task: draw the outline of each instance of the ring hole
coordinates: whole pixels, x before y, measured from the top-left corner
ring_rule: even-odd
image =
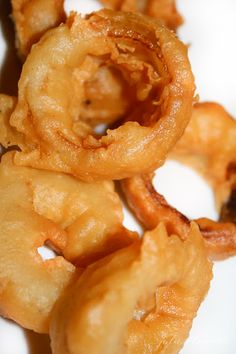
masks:
[[[50,248],[47,244],[44,244],[44,245],[38,248],[38,252],[40,256],[41,256],[44,261],[56,258],[57,256],[56,252]]]
[[[156,190],[164,196],[170,205],[176,208],[189,218],[194,219],[205,217],[209,218],[213,220],[218,220],[218,215],[215,206],[214,195],[213,191],[205,180],[194,171],[194,170],[175,161],[167,161],[164,166],[158,169],[153,180],[153,184]]]

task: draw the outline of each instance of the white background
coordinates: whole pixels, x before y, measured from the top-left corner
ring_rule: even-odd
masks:
[[[236,116],[236,0],[177,0],[178,7],[185,19],[185,23],[179,31],[180,38],[186,43],[190,45],[189,53],[192,66],[201,100],[212,100],[223,104],[232,115]],[[236,257],[223,262],[216,263],[214,267],[214,276],[208,296],[201,307],[198,315],[194,322],[191,334],[180,354],[236,354],[235,330],[236,326]],[[165,195],[168,201],[192,218],[206,216],[217,219],[212,192],[203,180],[189,169],[171,161],[157,172],[155,183],[159,191]],[[0,319],[0,354],[50,354],[48,336],[40,336],[21,329],[9,321]],[[81,0],[68,0],[65,5],[67,10],[76,8],[84,12],[98,9],[97,1]],[[125,211],[125,224],[134,230],[138,227],[129,213]],[[4,61],[6,46],[0,32],[0,62]],[[10,81],[14,66],[7,74]],[[1,5],[7,0],[0,0]]]

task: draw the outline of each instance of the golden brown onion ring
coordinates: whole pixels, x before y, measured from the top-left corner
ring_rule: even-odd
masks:
[[[235,170],[232,163],[236,156],[236,123],[225,111],[221,106],[213,103],[201,103],[195,105],[191,120],[183,136],[179,141],[171,154],[171,156],[194,167],[208,179],[214,187],[219,207],[222,207],[220,222],[215,222],[206,218],[196,220],[202,233],[210,257],[214,259],[223,259],[236,254],[236,236],[235,213]],[[174,232],[185,238],[189,228],[189,220],[182,214],[167,203],[163,196],[156,192],[152,184],[152,174],[138,176],[122,181],[122,186],[128,202],[131,208],[135,213],[141,222],[149,229],[155,227],[160,221],[164,222],[169,232]]]
[[[50,329],[53,353],[57,354],[86,353],[94,354],[113,353],[145,353],[149,347],[148,353],[173,353],[180,349],[188,335],[194,316],[208,289],[211,277],[211,266],[207,259],[198,228],[193,224],[187,241],[183,242],[173,235],[169,237],[162,223],[153,231],[145,233],[143,242],[139,241],[130,246],[88,267],[82,276],[65,293],[55,306],[53,313]],[[156,350],[161,347],[162,351]]]
[[[14,166],[12,161],[13,151],[2,158],[6,161],[1,167],[5,176],[9,176],[9,182],[14,189],[14,184],[28,190],[29,208],[31,212],[54,223],[65,236],[66,242],[57,250],[64,255],[66,259],[80,266],[84,266],[114,251],[130,244],[137,236],[133,233],[125,229],[122,225],[123,218],[122,205],[118,195],[115,191],[113,182],[107,181],[97,183],[89,184],[80,181],[70,176],[53,172],[36,170],[31,168]],[[14,219],[12,215],[12,223]]]
[[[141,175],[122,181],[122,187],[127,201],[130,207],[141,222],[147,229],[151,229],[156,226],[159,222],[164,222],[167,228],[168,232],[173,232],[179,235],[182,239],[186,239],[189,231],[190,221],[180,212],[168,204],[164,197],[155,190],[152,183],[152,175]],[[198,224],[202,233],[207,251],[211,259],[218,260],[224,259],[236,254],[236,225],[232,223],[216,222],[206,218],[204,218],[195,220]]]
[[[11,153],[4,155],[0,167],[0,226],[1,224],[0,236],[0,312],[2,316],[12,319],[24,327],[31,329],[37,332],[48,332],[49,321],[52,308],[62,292],[68,284],[72,281],[75,270],[74,266],[63,258],[58,256],[53,259],[44,261],[36,250],[48,240],[58,249],[63,248],[66,243],[66,233],[54,223],[38,214],[32,208],[29,191],[30,187],[23,183],[19,175],[17,177],[11,170]]]
[[[25,63],[19,85],[19,99],[9,123],[25,136],[29,145],[20,153],[16,153],[15,162],[18,164],[70,173],[83,180],[118,179],[129,177],[141,171],[147,172],[162,164],[168,152],[182,133],[190,117],[194,90],[194,82],[186,52],[186,47],[169,31],[155,21],[139,14],[103,10],[84,19],[74,15],[68,19],[67,23],[47,33],[39,43],[35,45]],[[130,115],[125,117],[127,122],[116,129],[108,130],[106,135],[100,138],[87,133],[86,129],[81,128],[89,126],[81,114],[81,109],[86,99],[84,87],[103,65],[118,69],[135,94],[135,101]]]
[[[61,23],[65,21],[66,17],[64,10],[64,0],[11,0],[12,8],[12,17],[15,25],[16,35],[16,44],[19,54],[22,59],[26,58],[33,44],[37,42],[46,31],[57,26]]]
[[[104,67],[99,70],[91,81],[85,84],[86,97],[86,101],[82,108],[84,118],[89,124],[93,126],[99,123],[111,123],[125,114],[128,108],[130,98],[126,87],[124,87],[124,81],[114,68],[112,69]],[[44,33],[49,29],[57,27],[60,23],[65,22],[66,18],[63,7],[65,1],[61,0],[12,0],[13,15],[12,17],[15,24],[16,32],[16,44],[21,58],[25,60],[33,44],[37,43]],[[104,100],[106,103],[106,107],[104,107]],[[92,131],[87,127],[88,132]]]
[[[99,0],[106,6],[114,10],[130,11],[135,12],[140,12],[157,19],[169,28],[175,30],[182,24],[183,20],[182,16],[178,12],[176,6],[175,0],[115,0]]]
[[[169,286],[159,287],[156,292],[154,306],[151,310],[140,307],[136,311],[142,316],[130,322],[128,329],[128,333],[127,354],[160,353],[171,354],[179,352],[188,336],[192,325],[192,322],[197,313],[198,309],[208,290],[212,276],[212,267],[207,259],[206,252],[199,229],[195,223],[192,223],[186,241],[181,244],[185,251],[184,258],[184,268],[178,280]]]
[[[195,104],[191,120],[185,131],[184,135],[178,142],[175,147],[171,152],[170,157],[178,160],[194,168],[199,173],[203,175],[212,186],[214,190],[216,198],[216,203],[219,211],[224,203],[228,200],[231,192],[231,188],[234,183],[235,178],[236,152],[236,122],[225,110],[222,106],[216,103],[208,102]]]

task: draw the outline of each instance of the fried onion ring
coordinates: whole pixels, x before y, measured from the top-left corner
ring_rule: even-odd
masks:
[[[179,352],[188,336],[192,325],[192,322],[197,313],[198,309],[208,290],[212,276],[212,265],[207,259],[206,252],[199,229],[195,223],[192,222],[187,239],[182,245],[185,251],[184,264],[184,269],[177,281],[168,286],[160,287],[157,289],[154,303],[155,305],[153,309],[138,308],[139,319],[135,319],[130,322],[128,329],[128,347],[127,354],[160,353],[171,354]]]
[[[66,24],[48,32],[32,50],[25,63],[19,84],[19,97],[17,105],[10,119],[10,124],[23,134],[28,143],[27,147],[22,147],[22,152],[16,153],[15,163],[40,168],[70,173],[86,181],[105,179],[119,179],[131,176],[141,171],[147,172],[161,165],[164,161],[165,157],[182,133],[190,117],[194,92],[194,82],[186,52],[186,47],[169,31],[155,21],[142,15],[102,10],[83,19],[79,16],[71,15]],[[133,90],[135,98],[130,115],[125,117],[126,123],[113,130],[108,130],[106,135],[100,138],[87,133],[89,126],[81,113],[81,107],[87,99],[84,87],[104,65],[110,67],[114,67],[121,72],[127,85]]]
[[[188,240],[182,243],[176,235],[169,237],[164,227],[161,223],[155,230],[146,233],[142,242],[138,241],[132,245],[90,266],[73,286],[68,289],[56,305],[54,309],[50,329],[53,353],[58,354],[83,353],[87,352],[91,354],[114,353],[146,353],[147,348],[151,348],[147,353],[156,353],[163,352],[171,347],[172,353],[181,348],[190,330],[192,321],[200,304],[208,290],[211,277],[211,266],[207,259],[198,228],[193,225]],[[160,347],[163,351],[155,351]],[[186,302],[181,301],[183,296]],[[150,305],[155,307],[150,309]],[[142,313],[142,318],[138,319]]]
[[[0,168],[0,223],[1,227],[0,236],[0,311],[2,316],[12,319],[24,327],[39,332],[48,332],[49,320],[52,308],[63,290],[72,280],[75,270],[74,266],[63,258],[58,256],[54,259],[43,261],[37,250],[47,239],[57,248],[63,248],[66,243],[66,236],[62,229],[58,228],[54,223],[38,214],[33,210],[27,186],[23,184],[18,175],[18,178],[12,173],[8,167],[10,153],[3,156]]]
[[[122,205],[118,195],[114,190],[114,185],[112,181],[106,181],[97,183],[89,184],[80,181],[70,176],[53,172],[36,170],[31,168],[14,166],[12,161],[13,152],[3,156],[5,163],[1,166],[4,173],[9,176],[13,189],[14,185],[14,181],[18,181],[17,186],[22,185],[23,189],[28,188],[28,200],[30,197],[30,202],[29,207],[32,213],[36,213],[41,217],[51,221],[57,226],[59,230],[65,234],[66,242],[56,250],[64,255],[66,259],[80,266],[84,266],[114,251],[130,244],[138,236],[122,227],[123,217]]]
[[[175,31],[183,22],[183,18],[178,12],[176,7],[175,0],[120,0],[99,0],[106,6],[114,10],[128,11],[137,12],[141,12],[147,15],[157,19],[169,28]]]
[[[235,212],[235,171],[232,163],[236,156],[236,123],[225,111],[220,105],[213,103],[201,103],[195,105],[191,121],[186,130],[183,136],[179,141],[170,156],[194,167],[208,179],[214,188],[219,208],[222,208],[220,222],[215,222],[206,218],[196,220],[204,237],[205,243],[209,254],[212,259],[223,259],[236,254],[236,235]],[[189,220],[182,214],[167,203],[163,196],[156,192],[152,184],[153,175],[149,174],[135,177],[122,181],[122,187],[126,196],[128,203],[139,219],[149,230],[155,227],[160,221],[164,222],[169,232],[174,232],[185,238],[188,232],[189,226]]]
[[[26,58],[33,44],[37,42],[46,31],[57,26],[61,23],[65,21],[66,17],[64,10],[64,0],[11,0],[12,8],[12,17],[15,25],[16,35],[16,45],[19,54],[22,59]]]
[[[53,353],[64,354],[89,352],[90,354],[109,353],[146,353],[143,349],[151,346],[155,348],[169,346],[168,341],[172,342],[172,347],[180,349],[189,332],[193,318],[208,289],[211,276],[211,266],[207,259],[198,228],[193,226],[188,241],[182,243],[176,235],[169,237],[162,223],[153,231],[146,233],[142,242],[140,241],[90,266],[73,286],[62,297],[54,308],[50,331]],[[167,296],[173,305],[172,309],[172,316],[164,312],[171,309],[167,306]],[[175,331],[175,327],[176,321],[183,326],[179,334]],[[169,322],[171,328],[165,328],[167,335],[167,339],[158,325],[167,327]],[[149,310],[145,317],[146,309],[154,301],[155,309]],[[132,320],[132,317],[136,318],[140,312],[145,316],[139,320]],[[152,333],[147,334],[149,325],[152,326]],[[185,297],[187,304],[182,301],[181,296]],[[155,317],[154,322],[149,317]],[[150,353],[157,353],[153,349]],[[200,277],[202,282],[199,287]],[[124,346],[125,336],[127,341]],[[157,300],[155,305],[155,295]]]
[[[198,172],[203,175],[212,186],[214,190],[216,198],[216,204],[219,211],[224,203],[226,203],[229,198],[236,174],[236,146],[236,122],[225,110],[221,105],[211,102],[200,103],[195,104],[191,120],[185,131],[184,135],[178,142],[175,147],[171,152],[170,157],[182,162],[194,168]]]

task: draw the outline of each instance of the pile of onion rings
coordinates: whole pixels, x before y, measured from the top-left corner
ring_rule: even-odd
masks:
[[[211,103],[194,104],[194,80],[187,54],[187,47],[179,40],[174,32],[183,21],[173,0],[123,0],[100,0],[107,8],[83,17],[75,12],[66,17],[63,0],[11,0],[16,34],[16,49],[24,62],[19,82],[18,98],[0,94],[0,143],[3,147],[0,166],[0,314],[26,328],[50,335],[53,354],[154,353],[179,353],[189,333],[194,317],[209,288],[212,275],[212,264],[209,258],[220,259],[236,254],[235,195],[236,187],[236,123],[219,105]],[[168,156],[188,163],[205,176],[213,186],[221,215],[219,223],[203,218],[192,222],[171,206],[152,186],[153,171],[162,165]],[[146,230],[143,239],[123,226],[122,203],[113,180],[119,180],[128,203]],[[54,259],[44,260],[37,250],[45,244],[57,253]]]

